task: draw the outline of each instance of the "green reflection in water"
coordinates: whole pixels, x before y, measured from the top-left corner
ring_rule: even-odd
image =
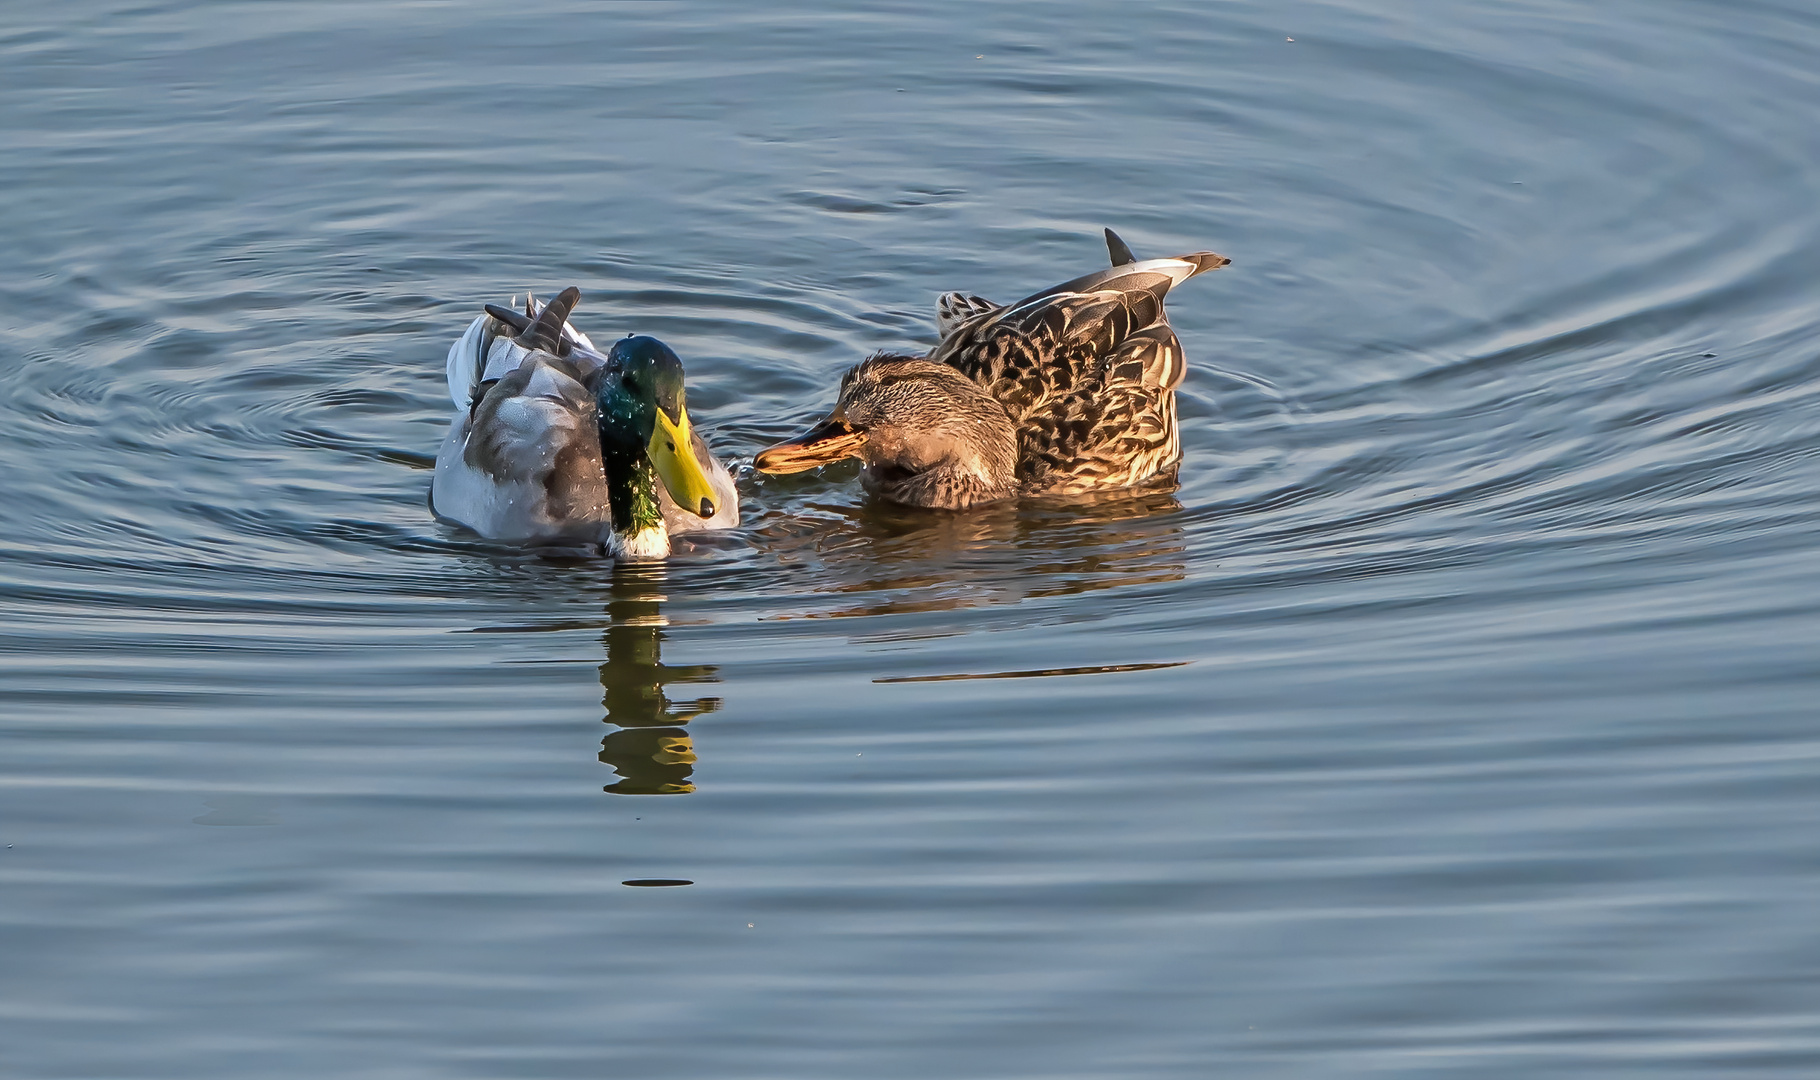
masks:
[[[609,625],[602,635],[607,660],[598,667],[607,723],[617,728],[604,738],[599,756],[620,778],[603,790],[626,795],[683,794],[694,791],[692,777],[696,756],[686,725],[691,719],[722,707],[718,696],[672,701],[663,691],[668,684],[718,682],[716,665],[664,665],[660,657],[665,621],[662,613],[664,569],[660,566],[621,565],[615,568],[608,604]]]

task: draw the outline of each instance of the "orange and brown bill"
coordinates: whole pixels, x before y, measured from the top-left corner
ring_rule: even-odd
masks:
[[[773,474],[786,474],[799,472],[857,456],[866,440],[865,433],[850,426],[844,418],[830,417],[793,439],[768,447],[757,455],[754,465],[761,471]]]

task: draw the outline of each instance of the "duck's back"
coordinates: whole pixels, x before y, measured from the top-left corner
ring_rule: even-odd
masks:
[[[1186,375],[1186,361],[1162,304],[1172,285],[1230,261],[1211,252],[1178,257],[1128,262],[1050,288],[1009,306],[996,307],[976,297],[945,296],[939,307],[947,333],[929,357],[962,370],[1000,401],[1019,429],[1019,481],[1029,491],[1068,493],[1135,484],[1173,468],[1181,458],[1173,392]],[[1124,246],[1109,234],[1115,260]]]
[[[593,397],[562,362],[535,354],[491,386],[469,414],[457,416],[439,454],[432,489],[432,506],[439,515],[459,522],[492,539],[538,542],[602,542],[611,528]]]

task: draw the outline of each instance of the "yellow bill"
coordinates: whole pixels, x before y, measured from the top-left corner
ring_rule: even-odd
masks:
[[[686,411],[682,410],[680,423],[672,423],[664,408],[657,408],[654,431],[648,445],[648,454],[660,479],[678,506],[705,519],[713,517],[716,510],[709,478],[693,452],[690,423]]]

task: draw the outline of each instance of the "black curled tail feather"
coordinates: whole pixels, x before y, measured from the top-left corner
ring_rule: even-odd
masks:
[[[562,355],[567,351],[562,331],[570,313],[579,301],[580,295],[578,288],[572,286],[567,288],[546,304],[534,323],[523,331],[515,340],[524,348],[542,351],[554,355]]]

